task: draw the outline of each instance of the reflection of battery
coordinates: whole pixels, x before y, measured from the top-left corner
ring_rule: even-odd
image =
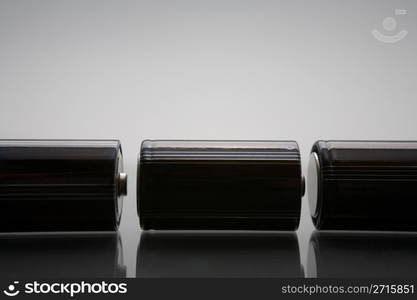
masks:
[[[395,278],[397,277],[410,278],[415,276],[417,267],[417,235],[413,234],[365,233],[347,233],[315,232],[310,239],[310,246],[308,251],[308,255],[306,272],[308,277],[324,277],[335,278],[339,277],[352,278],[362,277],[363,278]]]
[[[301,201],[303,190],[300,155],[297,142],[264,141],[158,141],[147,140],[143,142],[138,170],[138,207],[142,229],[198,229],[217,230],[226,229],[259,230],[295,230],[299,224]]]
[[[308,194],[313,222],[318,229],[341,230],[376,230],[417,231],[417,142],[352,141],[318,141],[313,146],[310,159],[308,179]]]
[[[126,191],[126,177],[123,172],[121,148],[119,141],[85,141],[63,140],[0,140],[0,232],[66,231],[109,231],[117,229],[122,209],[121,200]]]
[[[123,257],[121,239],[117,233],[94,234],[87,233],[85,234],[31,234],[5,235],[0,238],[0,277],[19,278],[23,277],[52,278],[64,278],[87,277],[91,278],[100,277],[126,277],[126,272],[123,262]]]
[[[295,233],[261,234],[228,233],[223,234],[203,233],[199,234],[185,233],[173,233],[143,232],[141,238],[137,256],[137,277],[273,277],[304,277],[300,263],[298,241]]]

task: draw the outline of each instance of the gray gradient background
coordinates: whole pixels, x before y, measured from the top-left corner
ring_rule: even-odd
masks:
[[[0,138],[78,138],[97,139],[118,138],[122,142],[129,181],[129,195],[126,199],[120,231],[122,236],[125,262],[128,268],[128,276],[135,276],[136,252],[140,234],[136,212],[136,160],[141,140],[146,138],[185,139],[292,139],[299,142],[305,172],[310,147],[316,139],[416,139],[417,62],[416,57],[417,1],[327,1],[321,0],[285,1],[40,1],[0,0]],[[406,29],[410,32],[405,39],[395,44],[378,42],[369,32],[373,29],[380,29],[383,18],[393,15],[396,8],[407,9],[408,15],[396,17],[399,29]],[[305,263],[308,240],[313,229],[305,196],[303,200],[302,219],[298,233],[302,262]]]

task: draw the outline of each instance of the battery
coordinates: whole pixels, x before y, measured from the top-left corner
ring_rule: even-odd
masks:
[[[308,196],[313,222],[317,229],[332,230],[371,230],[394,231],[417,231],[417,142],[399,141],[318,141],[313,145],[310,157],[308,176]]]
[[[145,140],[141,146],[137,180],[138,212],[142,229],[186,230],[296,230],[299,225],[301,200],[304,191],[299,148],[295,141],[223,141]]]
[[[122,211],[122,198],[127,193],[126,182],[127,178],[123,170],[123,163],[120,142],[115,140],[0,140],[0,232],[40,232],[63,231],[112,231],[117,230]]]

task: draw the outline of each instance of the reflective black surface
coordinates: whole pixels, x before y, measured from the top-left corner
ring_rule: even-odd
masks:
[[[192,233],[148,231],[136,234],[141,235],[139,246],[130,239],[126,243],[131,249],[123,249],[120,236],[114,233],[15,234],[0,235],[0,277],[13,279],[26,278],[80,278],[137,276],[142,278],[229,277],[237,278],[248,277],[271,278],[311,277],[328,278],[415,278],[417,271],[417,233],[398,233],[316,232],[311,236],[310,241],[306,240],[308,252],[304,270],[301,264],[297,237],[296,233],[217,233],[199,232]],[[300,256],[305,257],[305,252]]]
[[[330,230],[371,230],[394,231],[417,231],[417,142],[351,141],[317,141],[311,151],[317,153],[319,164],[317,198],[317,210],[312,212],[314,225],[319,229]],[[316,195],[309,195],[310,200]]]
[[[99,234],[93,233],[78,234],[65,233],[61,234],[34,234],[0,235],[0,277],[15,278],[47,278],[108,277],[126,277],[126,269],[123,263],[123,254],[121,240],[119,234],[115,233],[103,233]]]
[[[137,277],[264,277],[304,277],[300,261],[298,242],[296,234],[292,233],[271,234],[219,233],[170,233],[144,232],[141,236],[137,257],[137,268],[136,273]]]
[[[259,230],[295,230],[298,226],[300,217],[301,199],[303,191],[300,154],[297,143],[290,141],[179,141],[147,140],[142,143],[140,160],[138,168],[138,212],[143,229],[214,230],[218,229]]]
[[[121,208],[118,204],[117,183],[117,175],[121,166],[121,149],[119,141],[79,140],[0,140],[0,232],[99,231],[116,230],[121,214]]]
[[[415,278],[417,271],[417,233],[367,233],[347,232],[343,233],[327,232],[321,232],[315,231],[312,236],[310,242],[307,261],[307,276],[311,277],[348,278]]]

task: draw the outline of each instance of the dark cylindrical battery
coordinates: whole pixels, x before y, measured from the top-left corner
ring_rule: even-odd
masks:
[[[182,229],[219,230],[223,229],[250,230],[295,230],[299,224],[301,200],[303,192],[303,184],[299,149],[296,142],[288,141],[179,141],[147,140],[142,143],[138,172],[138,211],[142,229]]]
[[[294,277],[304,277],[303,269],[300,262],[299,248],[296,233],[224,233],[202,233],[196,234],[188,232],[179,233],[146,231],[141,234],[137,257],[136,277],[166,277],[170,278],[183,277],[191,278],[198,277],[248,277],[252,278],[263,277],[283,277],[287,278]]]
[[[318,229],[353,230],[382,230],[413,231],[417,230],[417,142],[354,141],[318,141],[313,146],[310,159],[308,179],[308,195],[313,222]]]
[[[0,140],[0,232],[69,231],[111,231],[116,230],[120,220],[122,207],[122,197],[126,192],[126,177],[123,172],[121,148],[119,141],[108,140],[104,141],[48,140]]]

